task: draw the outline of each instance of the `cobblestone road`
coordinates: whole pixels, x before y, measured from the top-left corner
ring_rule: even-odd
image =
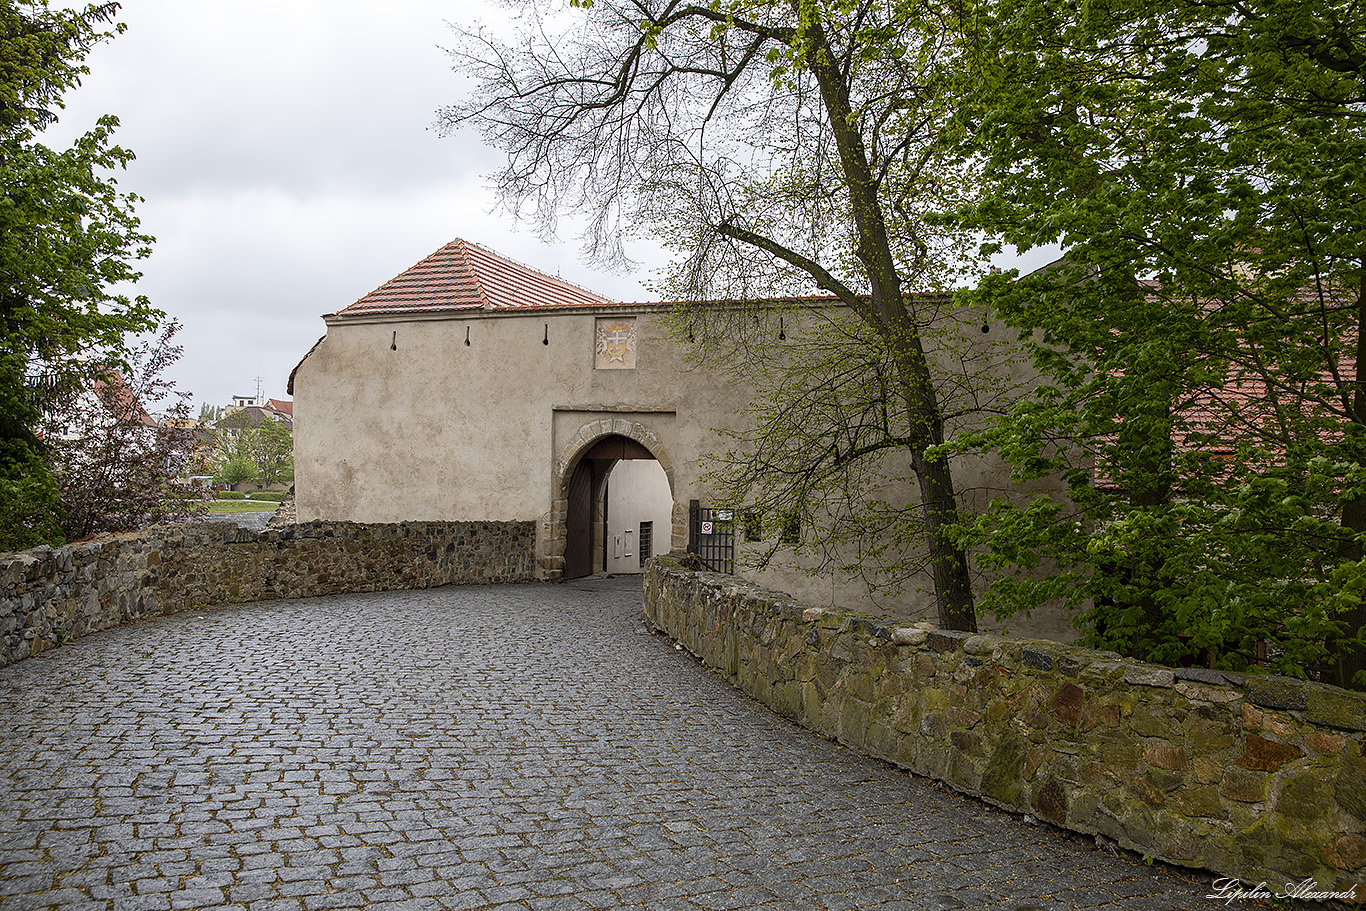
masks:
[[[98,634],[0,671],[0,910],[237,908],[264,911],[359,908],[393,911],[488,908],[813,909],[1214,909],[1206,883],[1110,854],[940,790],[808,734],[751,703],[665,641],[647,634],[639,618],[639,580],[612,580],[555,586],[470,587],[213,608]]]

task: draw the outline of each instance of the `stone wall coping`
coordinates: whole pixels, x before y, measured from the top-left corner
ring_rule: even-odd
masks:
[[[894,619],[833,606],[809,606],[785,593],[706,570],[682,569],[684,554],[671,554],[652,557],[673,577],[718,589],[730,598],[744,598],[752,609],[764,610],[781,619],[818,623],[821,627],[880,640],[913,653],[922,648],[992,658],[997,664],[1022,664],[1033,669],[1059,672],[1073,678],[1085,676],[1169,689],[1182,682],[1238,692],[1239,697],[1261,707],[1307,712],[1307,719],[1353,731],[1366,731],[1366,694],[1315,682],[1269,674],[1245,673],[1199,668],[1172,668],[1123,657],[1117,653],[1055,642],[939,629],[923,622],[909,626]],[[923,639],[909,635],[914,630],[927,632]],[[1192,693],[1211,692],[1191,687]]]

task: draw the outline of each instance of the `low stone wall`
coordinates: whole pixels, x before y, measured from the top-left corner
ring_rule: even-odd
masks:
[[[1076,832],[1104,836],[1136,852],[1277,890],[1311,880],[1319,891],[1353,891],[1355,904],[1366,904],[1366,695],[1286,678],[1163,668],[1073,646],[893,625],[896,621],[802,605],[789,597],[716,574],[688,571],[678,555],[653,559],[646,578],[645,620],[758,700],[814,731],[1006,809],[1027,813]]]
[[[0,667],[77,637],[135,619],[163,615],[195,606],[369,591],[416,589],[449,584],[530,581],[534,570],[535,524],[531,522],[418,522],[388,525],[316,522],[254,532],[223,521],[162,527],[100,541],[0,555]]]

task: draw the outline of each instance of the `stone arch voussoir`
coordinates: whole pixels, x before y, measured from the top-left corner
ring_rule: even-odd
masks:
[[[632,439],[644,446],[657,460],[669,478],[672,490],[673,478],[673,465],[657,435],[637,421],[618,418],[593,421],[582,426],[569,443],[563,446],[556,465],[556,496],[564,496],[568,486],[571,471],[581,454],[604,437],[616,435]]]

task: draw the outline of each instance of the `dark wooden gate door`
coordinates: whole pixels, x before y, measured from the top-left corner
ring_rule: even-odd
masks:
[[[567,531],[564,572],[564,579],[572,579],[590,575],[592,571],[592,488],[593,473],[591,460],[585,458],[580,461],[571,477],[568,494]]]

